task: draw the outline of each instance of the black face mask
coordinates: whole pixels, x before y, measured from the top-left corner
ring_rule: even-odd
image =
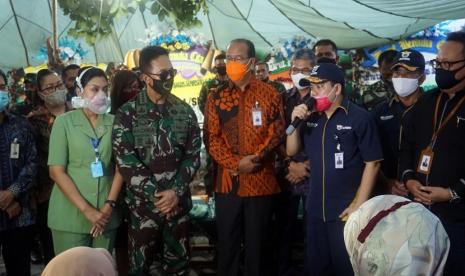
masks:
[[[436,82],[439,88],[442,89],[448,89],[452,88],[461,82],[463,79],[458,80],[456,79],[455,78],[456,73],[461,70],[465,67],[465,65],[455,70],[451,71],[450,71],[440,68],[436,68],[435,77]]]
[[[226,74],[226,66],[218,66],[217,68],[216,66],[216,71],[218,75],[223,76],[227,75]]]
[[[152,79],[152,85],[148,85],[155,91],[162,96],[166,96],[166,95],[170,94],[173,87],[174,82],[174,78],[178,70],[174,69],[170,69],[168,70],[163,71],[159,74],[154,74],[159,76],[159,80],[153,78],[147,74],[148,77]]]
[[[156,80],[152,78],[152,85],[149,86],[155,91],[162,96],[166,96],[170,94],[173,87],[174,82],[174,78],[169,79],[165,80]]]
[[[317,59],[317,63],[327,63],[336,64],[336,59],[334,59],[326,57],[322,57]]]

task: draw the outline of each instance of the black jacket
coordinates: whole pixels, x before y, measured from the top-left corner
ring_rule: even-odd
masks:
[[[403,132],[399,164],[399,168],[404,182],[410,179],[416,179],[424,185],[433,186],[438,186],[451,189],[457,192],[462,199],[460,203],[441,202],[443,203],[435,203],[431,206],[431,210],[444,222],[465,222],[465,103],[461,105],[457,112],[456,112],[440,134],[433,148],[434,155],[429,175],[418,173],[417,168],[421,153],[431,142],[433,131],[433,120],[437,98],[441,97],[437,118],[437,124],[438,126],[442,116],[444,120],[457,103],[465,96],[465,90],[457,93],[451,98],[438,90],[436,90],[424,95],[404,118],[405,128]]]

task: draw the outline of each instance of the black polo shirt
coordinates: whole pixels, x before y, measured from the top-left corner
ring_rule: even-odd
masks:
[[[360,185],[366,162],[382,160],[382,152],[375,123],[366,111],[344,98],[342,104],[329,119],[324,113],[312,115],[300,130],[301,139],[311,164],[312,168],[306,206],[308,215],[328,221],[339,220],[338,216],[353,201]],[[343,152],[342,164],[336,162],[336,156],[340,156]]]
[[[434,156],[431,165],[429,176],[418,172],[417,171],[418,162],[422,151],[430,144],[433,132],[433,119],[435,111],[436,102],[439,96],[441,99],[437,117],[437,126],[442,117],[445,119],[453,108],[465,95],[465,90],[457,93],[451,98],[446,94],[436,90],[430,93],[423,95],[405,118],[405,127],[401,144],[400,169],[402,173],[402,180],[415,179],[419,181],[424,185],[450,188],[457,192],[462,199],[460,203],[453,203],[445,202],[433,204],[430,209],[444,222],[465,222],[465,103],[459,108],[457,112],[447,124],[439,136],[433,148]]]

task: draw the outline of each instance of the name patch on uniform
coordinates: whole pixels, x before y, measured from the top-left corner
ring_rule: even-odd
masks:
[[[350,126],[336,125],[336,129],[339,130],[350,130],[353,128]]]
[[[317,123],[313,123],[307,122],[307,127],[314,128],[315,128],[319,125]]]
[[[383,121],[389,120],[394,118],[394,115],[388,115],[386,116],[380,116],[380,119]]]

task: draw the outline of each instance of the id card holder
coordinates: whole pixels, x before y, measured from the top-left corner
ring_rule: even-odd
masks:
[[[91,173],[93,178],[98,178],[103,176],[103,166],[101,161],[99,160],[97,160],[91,163]]]
[[[344,169],[344,153],[342,152],[336,152],[335,155],[335,169]]]
[[[420,155],[419,163],[417,168],[417,172],[424,174],[429,174],[431,168],[434,155],[434,154],[431,147],[428,147],[422,151]]]
[[[262,126],[262,111],[258,104],[258,100],[255,104],[255,105],[252,110],[252,114],[253,126]]]
[[[10,151],[10,159],[18,159],[19,157],[19,151],[20,149],[18,141],[17,143],[17,139],[16,137],[12,143],[11,142]]]

